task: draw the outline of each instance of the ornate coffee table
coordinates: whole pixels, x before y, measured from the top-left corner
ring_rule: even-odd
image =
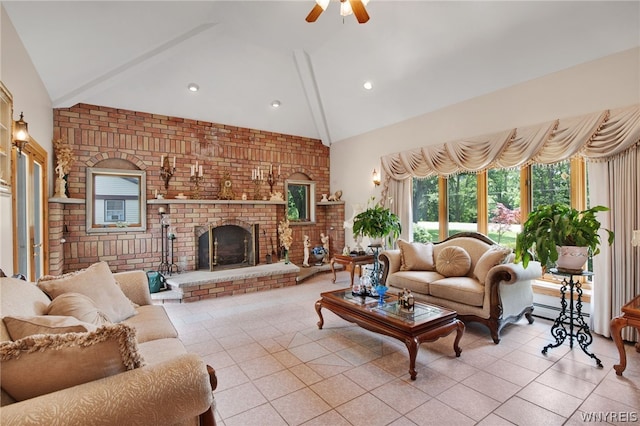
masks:
[[[465,328],[464,324],[456,318],[457,312],[445,308],[416,301],[414,311],[407,312],[399,308],[396,296],[392,295],[387,296],[384,304],[379,304],[378,298],[354,296],[350,288],[321,293],[321,298],[316,302],[315,307],[319,317],[318,326],[321,330],[325,322],[320,309],[325,308],[346,320],[374,332],[390,336],[404,342],[409,352],[409,371],[412,381],[416,379],[415,363],[420,343],[433,341],[451,334],[455,329],[457,333],[453,346],[456,356],[460,356],[461,351],[459,344]]]

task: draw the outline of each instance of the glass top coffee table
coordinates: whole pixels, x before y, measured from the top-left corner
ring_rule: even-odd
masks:
[[[385,303],[379,304],[379,298],[354,296],[350,288],[321,293],[321,298],[314,304],[319,317],[318,328],[321,329],[325,323],[320,309],[325,308],[342,318],[374,332],[387,335],[402,341],[407,347],[409,354],[409,372],[412,380],[416,379],[415,363],[420,343],[434,341],[455,331],[457,332],[453,347],[457,357],[462,353],[459,344],[465,328],[464,324],[456,318],[457,314],[455,311],[422,302],[415,302],[414,309],[411,313],[400,308],[396,296],[392,295],[386,296]]]

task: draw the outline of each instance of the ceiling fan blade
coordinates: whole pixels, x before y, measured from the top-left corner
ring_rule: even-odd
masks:
[[[369,20],[369,16],[362,1],[363,0],[349,0],[353,12],[357,19],[360,24],[365,23]]]
[[[320,5],[316,4],[306,18],[306,21],[311,23],[316,21],[317,19],[323,11],[323,9]]]

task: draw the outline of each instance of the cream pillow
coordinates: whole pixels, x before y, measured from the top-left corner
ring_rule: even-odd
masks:
[[[26,337],[16,341],[0,342],[0,378],[2,389],[17,401],[21,401],[113,375],[142,366],[144,362],[138,351],[134,328],[125,324],[116,324],[102,327],[93,332],[37,335]]]
[[[47,309],[47,315],[64,316],[68,316],[73,317],[80,321],[98,326],[109,324],[111,322],[107,315],[98,308],[93,300],[83,294],[77,293],[63,293],[54,299],[49,305]]]
[[[43,276],[38,281],[38,287],[53,299],[64,293],[73,292],[83,294],[93,300],[98,308],[113,322],[119,322],[136,314],[134,306],[117,284],[106,262],[99,262],[85,269],[59,276]]]
[[[412,243],[399,239],[398,244],[401,255],[401,265],[400,270],[407,271],[407,270],[422,271],[434,271],[433,250],[433,243]]]
[[[473,274],[481,284],[485,283],[487,275],[490,269],[499,264],[503,263],[508,255],[511,254],[511,249],[509,248],[498,245],[492,245],[478,260],[475,266]]]
[[[466,250],[461,247],[455,246],[448,246],[439,251],[436,261],[436,268],[437,272],[446,277],[457,277],[464,276],[469,272],[471,265],[471,259]]]
[[[18,340],[27,336],[38,334],[59,334],[71,332],[82,332],[95,331],[97,327],[92,324],[84,323],[73,317],[67,316],[54,316],[45,315],[41,316],[9,316],[2,318],[12,340]]]

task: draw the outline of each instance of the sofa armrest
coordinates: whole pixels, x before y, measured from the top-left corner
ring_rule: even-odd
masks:
[[[147,275],[144,271],[140,270],[135,271],[131,271],[114,273],[114,277],[127,297],[133,302],[141,306],[153,304],[150,294]]]
[[[132,370],[112,376],[5,406],[0,411],[0,424],[6,425],[15,424],[45,425],[60,424],[137,424],[141,425],[176,424],[190,418],[194,418],[210,409],[213,399],[209,375],[202,359],[197,354],[184,354],[167,361]]]
[[[491,285],[500,284],[513,284],[520,281],[536,279],[542,277],[542,270],[540,262],[534,261],[530,261],[527,268],[524,268],[522,263],[510,263],[497,265],[490,269],[487,275],[486,282]]]
[[[381,280],[381,284],[386,285],[386,281],[388,276],[400,270],[401,262],[401,253],[399,249],[395,249],[391,250],[385,250],[379,254],[379,260],[384,264],[383,271],[383,275]]]

